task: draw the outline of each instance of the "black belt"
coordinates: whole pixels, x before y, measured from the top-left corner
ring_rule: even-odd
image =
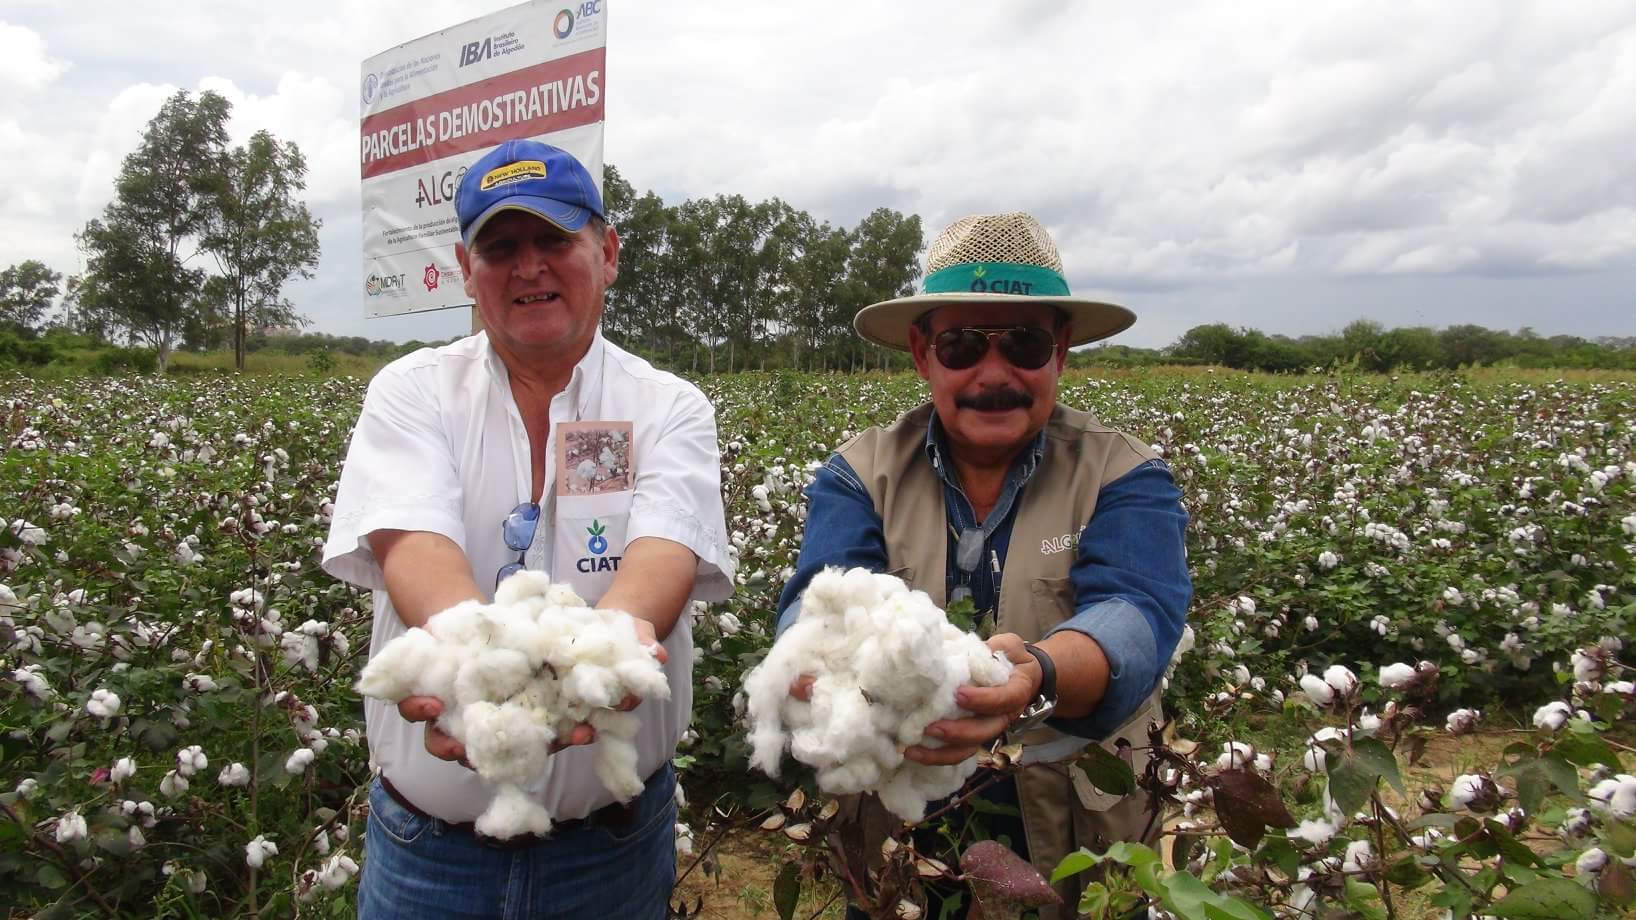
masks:
[[[550,835],[524,834],[506,838],[496,838],[478,832],[474,822],[450,822],[430,815],[415,805],[394,786],[383,773],[379,778],[382,788],[395,803],[416,816],[438,822],[447,828],[467,833],[486,846],[501,849],[516,849],[530,847],[543,842],[559,834],[594,827],[604,827],[616,831],[627,831],[636,819],[638,797],[627,803],[612,802],[581,818],[554,821]],[[653,780],[651,775],[644,784]]]

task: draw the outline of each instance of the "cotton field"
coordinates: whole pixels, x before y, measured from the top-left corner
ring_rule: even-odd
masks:
[[[1254,377],[1222,371],[1067,378],[1062,398],[1148,440],[1170,464],[1185,495],[1196,593],[1188,635],[1167,679],[1176,732],[1210,744],[1167,780],[1178,820],[1209,830],[1202,816],[1233,789],[1221,776],[1257,775],[1274,784],[1327,775],[1328,786],[1296,806],[1288,830],[1266,821],[1288,873],[1250,885],[1249,857],[1229,846],[1191,869],[1277,914],[1364,898],[1399,848],[1353,819],[1364,806],[1334,776],[1356,759],[1340,748],[1425,736],[1513,730],[1531,746],[1502,763],[1468,767],[1423,812],[1451,817],[1403,830],[1424,855],[1471,844],[1458,815],[1564,850],[1527,871],[1611,903],[1630,876],[1635,760],[1629,728],[1636,633],[1636,385],[1485,377]],[[26,914],[268,916],[351,911],[370,773],[356,684],[368,649],[370,599],[326,577],[317,566],[345,441],[362,399],[364,380],[238,378],[33,380],[6,377],[0,407],[0,900]],[[729,532],[741,585],[729,603],[692,610],[698,655],[694,722],[678,762],[691,796],[733,785],[746,800],[785,789],[750,771],[743,675],[767,653],[778,592],[799,550],[804,510],[800,490],[815,464],[854,433],[916,404],[925,391],[912,377],[761,374],[699,380],[717,406]],[[1500,873],[1445,908],[1476,911],[1521,882]]]

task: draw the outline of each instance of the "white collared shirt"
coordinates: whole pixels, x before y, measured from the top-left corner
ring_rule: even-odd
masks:
[[[529,437],[512,395],[505,366],[481,333],[439,348],[419,350],[388,365],[371,381],[342,472],[322,567],[340,579],[374,591],[372,650],[407,631],[385,589],[383,573],[365,537],[382,528],[443,534],[463,549],[479,588],[491,593],[497,571],[519,557],[502,539],[501,523],[508,513],[533,495]],[[687,545],[699,558],[692,599],[717,602],[732,594],[734,566],[727,551],[714,408],[696,387],[605,341],[599,331],[565,387],[550,403],[553,438],[558,423],[576,420],[630,420],[636,480],[626,531],[627,542],[648,535]],[[406,722],[391,703],[366,697],[365,708],[371,759],[409,800],[426,812],[450,822],[472,821],[485,809],[493,794],[474,772],[426,753],[422,724]],[[643,721],[637,741],[639,775],[647,776],[670,759],[691,715],[693,642],[686,611],[665,641],[671,700],[645,700],[636,711]],[[556,819],[577,819],[614,800],[593,774],[594,744],[551,755],[544,781],[533,791]],[[550,564],[556,450],[537,444],[547,452],[541,519],[528,562]]]

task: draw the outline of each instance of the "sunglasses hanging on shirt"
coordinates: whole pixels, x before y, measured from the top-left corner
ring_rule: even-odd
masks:
[[[949,370],[962,370],[972,367],[982,360],[992,345],[996,344],[1002,357],[1017,368],[1029,370],[1039,369],[1049,362],[1057,347],[1053,333],[1045,328],[1029,326],[992,327],[953,327],[938,333],[933,340],[933,351],[939,363]]]

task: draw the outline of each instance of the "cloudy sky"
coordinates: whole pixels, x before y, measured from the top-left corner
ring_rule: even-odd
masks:
[[[1222,321],[1291,335],[1335,330],[1361,316],[1389,325],[1466,323],[1591,336],[1636,334],[1636,11],[1631,2],[1239,3],[892,2],[703,4],[678,0],[602,0],[608,16],[606,156],[632,184],[671,201],[727,193],[783,200],[846,227],[878,205],[921,214],[929,234],[965,212],[1025,209],[1043,219],[1061,246],[1073,290],[1126,302],[1141,318],[1118,342],[1159,347],[1198,323]],[[466,328],[459,311],[366,321],[362,315],[358,161],[359,77],[362,58],[508,4],[449,0],[291,0],[287,3],[0,0],[0,266],[35,257],[68,276],[84,267],[71,235],[108,203],[116,170],[164,99],[177,89],[218,91],[233,101],[235,142],[262,128],[299,145],[310,161],[308,204],[324,223],[317,276],[286,290],[318,332],[397,339],[447,337]]]

